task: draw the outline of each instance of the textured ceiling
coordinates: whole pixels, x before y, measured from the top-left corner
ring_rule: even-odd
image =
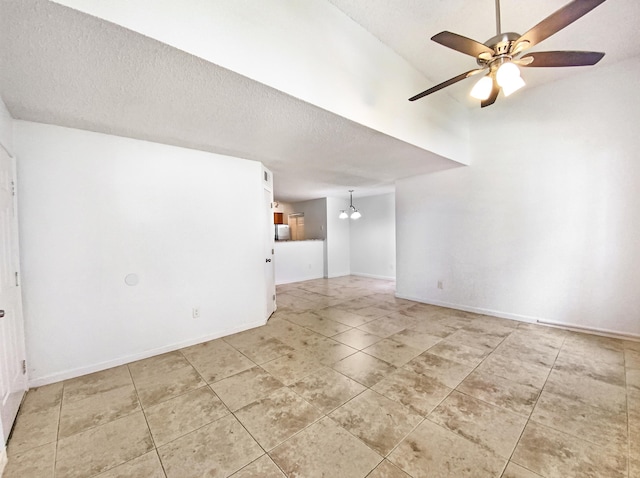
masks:
[[[454,163],[423,150],[350,121],[210,63],[126,29],[44,0],[0,0],[0,93],[13,117],[159,142],[261,161],[274,172],[276,197],[283,202],[329,196],[345,196],[346,190],[354,187],[357,196],[391,191],[395,179],[451,167]],[[428,41],[431,35],[446,29],[483,41],[494,34],[493,2],[485,0],[416,1],[408,0],[330,0],[339,8],[424,73],[426,87],[473,67],[473,59]],[[623,48],[614,49],[621,43],[640,49],[632,24],[640,15],[637,0],[611,0],[536,49],[594,49],[608,52],[603,62],[613,62],[623,57]],[[566,2],[555,0],[528,2],[525,10],[517,0],[503,1],[503,26],[521,33]],[[526,71],[526,80],[531,86],[560,77],[558,71]],[[450,94],[467,103],[468,82],[438,94]],[[428,109],[428,97],[415,106]],[[616,35],[611,35],[611,25],[615,25]]]

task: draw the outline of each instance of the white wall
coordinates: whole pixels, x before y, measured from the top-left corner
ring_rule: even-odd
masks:
[[[327,238],[325,242],[326,252],[326,277],[330,278],[342,276],[350,274],[350,229],[349,220],[338,219],[340,211],[349,208],[349,199],[333,198],[327,197],[326,202]]]
[[[540,319],[627,334],[640,334],[640,198],[638,190],[640,183],[640,136],[637,130],[640,107],[640,96],[637,91],[640,74],[640,57],[610,66],[584,70],[570,78],[541,87],[522,90],[509,99],[500,98],[494,106],[475,112],[472,127],[473,165],[396,182],[398,258],[397,295],[527,320]],[[437,280],[443,280],[443,290],[437,288]]]
[[[276,284],[283,284],[308,280],[320,278],[324,277],[324,242],[320,240],[307,240],[303,241],[294,241],[276,242],[274,259],[275,275]]]
[[[348,220],[350,227],[350,274],[383,279],[395,279],[396,265],[395,199],[395,193],[387,194],[358,198],[354,205],[361,211],[362,217],[357,220]]]
[[[16,121],[14,142],[18,159],[24,300],[28,359],[32,386],[55,381],[234,332],[264,323],[266,310],[264,270],[264,212],[261,164],[209,153],[54,126]],[[124,284],[126,274],[137,273],[140,283],[134,287]],[[229,197],[234,197],[233,215],[223,211]],[[192,307],[201,308],[201,318],[192,319]]]
[[[302,212],[304,215],[305,239],[325,239],[326,235],[327,221],[326,217],[327,213],[327,207],[325,198],[294,203],[291,205],[294,211],[298,213]]]

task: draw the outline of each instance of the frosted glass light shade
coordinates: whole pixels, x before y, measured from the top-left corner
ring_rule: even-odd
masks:
[[[502,86],[503,93],[507,96],[511,95],[513,93],[526,85],[522,78],[518,76],[511,80],[505,85]]]
[[[355,220],[360,218],[361,217],[361,213],[357,210],[356,210],[350,215],[351,219]]]
[[[484,100],[488,99],[491,93],[493,82],[489,75],[482,78],[475,84],[470,93],[471,96],[479,100]]]
[[[345,210],[341,210],[339,217],[341,219],[347,219],[349,217]]]
[[[506,62],[501,65],[498,69],[496,73],[496,80],[499,86],[504,88],[509,82],[513,81],[517,78],[520,78],[520,71],[514,63],[510,62]]]
[[[516,91],[525,86],[525,82],[521,77],[519,68],[514,63],[508,62],[501,65],[496,72],[496,80],[498,84],[502,89],[505,96],[509,96]]]

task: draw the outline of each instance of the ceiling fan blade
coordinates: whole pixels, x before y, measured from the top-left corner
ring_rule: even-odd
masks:
[[[497,83],[496,79],[492,74],[493,85],[492,90],[490,95],[486,100],[482,100],[481,103],[481,107],[483,108],[491,105],[494,104],[498,96],[500,91],[500,87]]]
[[[519,60],[515,61],[525,60],[520,66],[531,67],[557,67],[586,66],[595,65],[604,57],[605,53],[596,52],[574,51],[550,51],[548,52],[536,52],[528,53]],[[527,61],[530,57],[533,61]]]
[[[439,84],[420,93],[410,98],[409,97],[409,101],[414,101],[423,97],[431,94],[444,88],[460,81],[466,78],[474,75],[484,70],[486,68],[481,68],[468,71]]]
[[[574,0],[564,6],[540,22],[519,38],[515,43],[516,48],[520,42],[528,42],[527,48],[539,43],[569,25],[583,16],[606,0]]]
[[[481,43],[463,36],[447,31],[442,31],[434,36],[430,39],[442,45],[463,53],[477,58],[480,54],[484,53],[492,56],[494,52],[492,49]]]

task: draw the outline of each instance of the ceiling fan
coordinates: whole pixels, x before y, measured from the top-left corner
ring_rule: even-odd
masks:
[[[512,32],[502,33],[500,19],[500,1],[496,0],[496,35],[483,43],[468,38],[448,31],[444,31],[433,36],[431,40],[465,54],[475,57],[479,68],[468,71],[424,91],[410,98],[409,101],[415,101],[469,77],[488,71],[476,84],[471,91],[471,96],[481,101],[481,107],[489,106],[495,103],[501,88],[506,97],[525,85],[518,67],[561,67],[594,65],[604,57],[605,53],[581,51],[561,51],[533,52],[522,55],[527,49],[541,42],[577,20],[606,0],[574,0],[546,18],[522,35]]]

